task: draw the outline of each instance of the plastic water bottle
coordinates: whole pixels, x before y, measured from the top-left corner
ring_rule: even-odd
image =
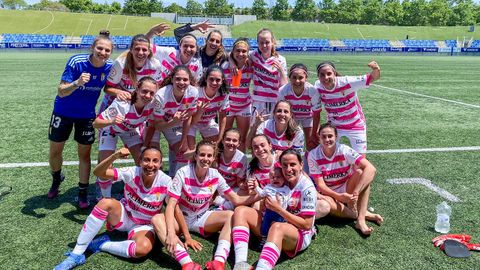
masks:
[[[435,231],[445,234],[449,232],[450,228],[450,223],[451,207],[446,203],[448,202],[443,201],[442,203],[438,204],[436,208],[437,212],[437,219],[435,225]]]

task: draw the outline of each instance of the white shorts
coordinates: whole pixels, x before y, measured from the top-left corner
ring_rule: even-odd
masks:
[[[140,133],[138,128],[134,130],[126,132],[121,133],[111,134],[108,128],[100,130],[99,143],[99,151],[115,151],[117,143],[118,137],[120,137],[123,143],[129,148],[136,145],[143,143],[142,137]]]
[[[366,129],[362,130],[351,130],[337,129],[338,133],[338,139],[339,141],[341,137],[347,137],[350,141],[351,147],[357,152],[361,154],[365,154],[367,151],[367,133]]]
[[[331,190],[339,194],[343,193],[347,192],[346,191],[348,180],[342,184],[338,186],[330,187]]]
[[[263,115],[269,115],[268,118],[273,114],[273,112],[276,102],[269,102],[257,101],[253,101],[252,108],[252,117],[254,117],[254,111],[256,111],[259,113]]]
[[[185,213],[183,213],[189,230],[200,234],[205,237],[208,236],[205,232],[204,230],[205,224],[206,221],[213,211],[209,210],[208,210],[203,213],[204,214],[189,216]]]
[[[169,145],[173,145],[181,141],[183,129],[183,125],[181,124],[176,126],[175,126],[162,130],[162,132],[167,140]]]
[[[304,119],[295,119],[295,122],[300,126],[304,128],[312,128],[313,126],[313,118],[308,118]]]
[[[154,229],[151,224],[147,224],[143,225],[134,223],[129,217],[125,209],[123,202],[121,200],[120,204],[122,208],[121,213],[121,218],[119,222],[119,223],[114,226],[113,226],[107,222],[106,226],[108,231],[116,230],[120,231],[124,231],[128,232],[128,241],[132,238],[134,234],[140,231],[151,231],[154,235],[155,233]]]
[[[208,138],[214,136],[218,136],[219,134],[219,127],[218,123],[216,123],[214,119],[211,119],[209,123],[207,124],[202,124],[198,123],[191,126],[187,135],[195,137],[197,132],[198,131],[199,131],[203,138]]]
[[[294,251],[285,251],[285,252],[290,258],[294,257],[297,253],[306,249],[310,244],[313,238],[316,234],[316,230],[313,226],[312,229],[306,231],[302,230],[298,230],[298,238],[296,247]]]
[[[252,115],[252,105],[250,102],[250,104],[241,110],[239,111],[233,111],[230,109],[231,110],[227,112],[227,117],[232,117],[236,116],[245,117],[251,117]]]

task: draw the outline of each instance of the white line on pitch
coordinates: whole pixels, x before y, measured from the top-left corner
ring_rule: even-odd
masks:
[[[90,21],[89,25],[86,32],[86,35],[88,35],[89,31],[93,21],[93,17]]]
[[[49,24],[45,27],[39,30],[32,33],[33,34],[39,33],[40,32],[50,27],[54,21],[55,20],[55,16],[54,15],[51,11],[47,11],[49,12],[51,16],[51,20]]]
[[[480,146],[472,146],[468,147],[461,147],[439,148],[426,148],[404,149],[397,149],[375,150],[368,150],[366,154],[384,154],[407,153],[435,152],[441,152],[464,151],[480,151]],[[49,166],[49,162],[33,162],[29,163],[0,163],[0,168],[14,168],[37,167],[45,167]],[[133,159],[120,159],[115,161],[115,163],[133,163]],[[77,161],[64,161],[63,165],[67,166],[72,165],[77,165],[80,163]],[[168,157],[163,158],[163,162],[168,162]],[[97,164],[97,161],[92,161],[92,165]],[[251,154],[247,154],[247,158],[251,158]]]
[[[381,88],[382,88],[390,90],[408,94],[434,99],[452,103],[458,104],[470,107],[476,108],[480,108],[480,105],[471,104],[457,101],[453,100],[446,99],[433,96],[426,95],[418,93],[407,91],[390,87],[380,85],[376,84],[370,84]]]
[[[364,41],[365,39],[365,38],[361,31],[360,31],[359,27],[356,27],[356,28],[358,32],[361,36]]]
[[[422,185],[426,187],[439,195],[443,198],[448,200],[452,202],[458,202],[462,201],[459,198],[442,188],[441,188],[430,181],[430,180],[422,178],[399,178],[397,179],[387,179],[386,181],[391,184],[417,184]]]
[[[109,20],[107,24],[106,29],[109,29],[109,26],[113,15],[110,15]]]

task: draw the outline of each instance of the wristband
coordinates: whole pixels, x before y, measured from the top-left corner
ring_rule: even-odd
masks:
[[[76,80],[72,82],[72,86],[73,84],[76,88],[77,87],[79,86],[78,81],[79,80]]]

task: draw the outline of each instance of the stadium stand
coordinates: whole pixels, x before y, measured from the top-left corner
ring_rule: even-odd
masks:
[[[455,40],[446,40],[444,41],[447,47],[457,47],[457,41]]]
[[[471,43],[470,47],[473,48],[480,48],[480,40],[475,40]]]
[[[390,47],[390,44],[388,40],[373,40],[353,39],[342,39],[343,43],[348,47]]]
[[[418,40],[408,39],[406,40],[402,40],[402,41],[406,47],[437,47],[436,42],[437,41],[431,40]]]
[[[3,34],[3,41],[1,42],[8,43],[58,43],[56,44],[62,43],[64,36],[65,35],[51,35],[31,34]]]

